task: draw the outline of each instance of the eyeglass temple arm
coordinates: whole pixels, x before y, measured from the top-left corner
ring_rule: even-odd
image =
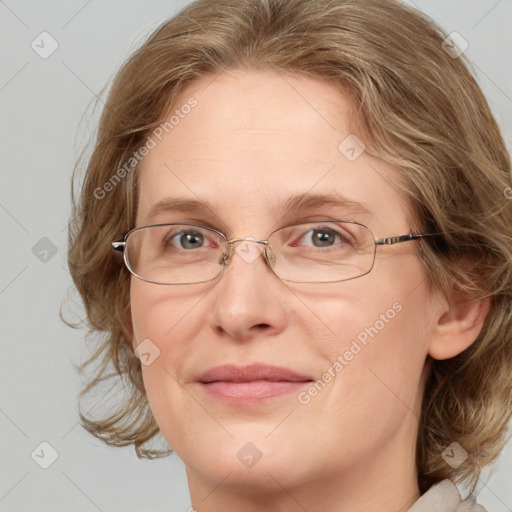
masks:
[[[383,238],[376,238],[374,242],[378,245],[391,245],[399,243],[418,239],[423,237],[434,236],[438,236],[443,234],[441,233],[430,233],[426,234],[412,234]]]
[[[122,241],[115,241],[113,242],[112,243],[112,248],[117,251],[119,252],[123,252],[126,246],[126,242]]]

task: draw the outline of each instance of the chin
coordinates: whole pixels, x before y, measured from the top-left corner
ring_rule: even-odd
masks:
[[[320,478],[326,461],[321,459],[329,454],[322,454],[318,446],[313,446],[314,442],[310,433],[308,444],[304,447],[304,439],[299,435],[294,439],[287,430],[278,435],[277,431],[270,434],[267,425],[243,423],[236,425],[223,424],[233,437],[217,425],[210,429],[197,429],[195,434],[185,433],[178,439],[173,435],[168,441],[187,468],[187,473],[192,473],[213,488],[222,482],[222,486],[244,489],[244,494],[252,494],[256,497],[286,488],[293,488]]]

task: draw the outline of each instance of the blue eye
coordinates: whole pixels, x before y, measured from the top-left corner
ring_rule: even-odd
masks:
[[[331,247],[336,244],[337,239],[341,245],[353,245],[355,242],[354,237],[344,230],[336,230],[329,227],[323,227],[319,226],[313,229],[310,229],[300,237],[299,241],[305,239],[311,241],[311,244],[305,243],[306,246],[311,246],[319,248],[324,247]]]
[[[178,230],[174,229],[167,233],[164,233],[162,240],[162,246],[166,249],[188,250],[193,249],[202,248],[206,238],[205,234],[201,230],[193,229],[182,229]]]
[[[197,248],[198,243],[200,247],[204,241],[204,237],[201,232],[195,231],[185,231],[187,232],[182,232],[175,236],[171,241],[172,244],[176,237],[181,246],[180,248],[190,249]]]

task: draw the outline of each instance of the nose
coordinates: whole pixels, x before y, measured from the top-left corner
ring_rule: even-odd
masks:
[[[268,242],[249,237],[230,240],[230,250],[226,260],[229,265],[221,280],[215,288],[217,294],[217,298],[211,318],[212,326],[218,333],[224,333],[239,341],[251,339],[264,331],[268,334],[277,334],[285,328],[287,316],[286,311],[286,302],[283,294],[283,283],[273,272],[264,256],[264,248]],[[242,242],[234,247],[234,242]]]

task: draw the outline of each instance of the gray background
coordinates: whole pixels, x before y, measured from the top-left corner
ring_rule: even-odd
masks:
[[[151,461],[138,461],[132,448],[109,448],[77,426],[76,396],[81,383],[70,361],[78,362],[87,354],[82,331],[73,331],[59,321],[58,311],[71,283],[66,266],[67,233],[71,170],[98,117],[82,118],[90,103],[111,78],[117,68],[152,30],[187,2],[157,0],[133,2],[114,0],[30,1],[0,0],[1,41],[0,96],[1,107],[2,185],[0,192],[0,219],[2,230],[2,264],[0,270],[0,302],[2,337],[0,415],[1,445],[0,512],[54,511],[186,511],[190,505],[183,464],[175,457]],[[449,32],[457,31],[470,43],[467,52],[473,61],[480,83],[511,147],[512,133],[512,0],[417,0],[411,3],[431,16]],[[492,512],[512,511],[512,443],[508,444],[498,463],[481,478],[479,500]],[[51,56],[43,60],[30,45],[44,30],[50,33],[60,46]],[[46,471],[30,457],[35,449],[40,462],[49,461],[49,450],[38,446],[45,440],[58,452],[58,458]]]

